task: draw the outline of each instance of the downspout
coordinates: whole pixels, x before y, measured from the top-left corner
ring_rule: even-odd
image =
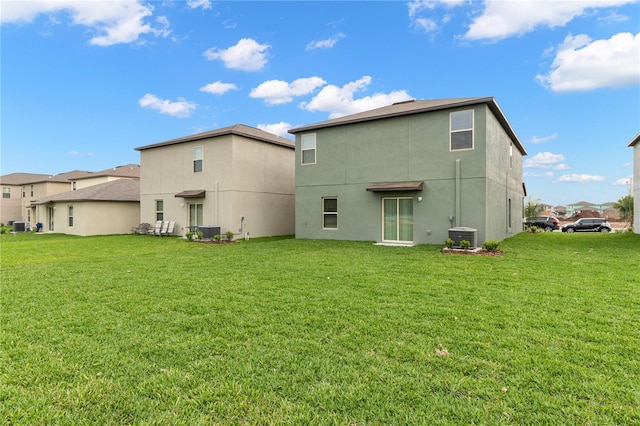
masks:
[[[455,226],[458,227],[460,226],[461,199],[461,160],[456,158],[455,171],[455,211],[454,215],[455,219]]]
[[[220,225],[219,220],[219,184],[216,180],[215,185],[215,225]]]

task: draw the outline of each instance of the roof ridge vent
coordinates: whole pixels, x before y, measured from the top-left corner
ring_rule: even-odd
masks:
[[[408,103],[415,102],[415,99],[411,99],[409,100],[401,101],[393,103],[392,105],[398,105]]]

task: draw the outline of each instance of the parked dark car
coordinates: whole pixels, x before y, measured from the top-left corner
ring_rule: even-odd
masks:
[[[548,232],[559,229],[559,223],[558,219],[552,216],[540,216],[534,217],[526,218],[525,223],[524,221],[526,227],[530,227],[534,226],[540,229],[542,229]]]
[[[600,232],[607,233],[611,231],[611,227],[607,220],[602,218],[582,218],[573,223],[562,226],[562,232],[572,233],[575,232]]]

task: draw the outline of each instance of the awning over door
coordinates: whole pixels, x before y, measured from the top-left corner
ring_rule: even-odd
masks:
[[[406,191],[421,191],[423,188],[423,181],[406,181],[404,182],[396,182],[374,183],[370,184],[365,190],[375,192]]]
[[[207,191],[203,190],[187,190],[176,194],[175,195],[176,198],[204,198]]]

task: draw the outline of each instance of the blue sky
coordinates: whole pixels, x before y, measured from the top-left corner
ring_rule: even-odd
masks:
[[[301,1],[215,2],[207,0],[175,1],[1,1],[1,174],[24,172],[52,174],[74,170],[96,171],[140,160],[136,147],[240,123],[260,128],[289,138],[288,129],[405,100],[485,96],[494,96],[527,150],[524,172],[529,197],[553,205],[584,201],[599,203],[616,200],[627,193],[632,173],[632,150],[625,145],[640,131],[640,3],[636,1],[392,1],[313,2]]]

